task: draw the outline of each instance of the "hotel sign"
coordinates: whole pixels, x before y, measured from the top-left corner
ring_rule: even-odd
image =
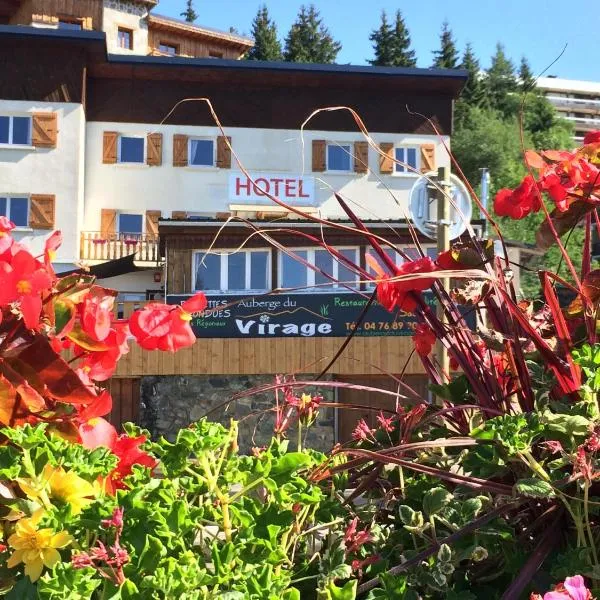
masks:
[[[298,205],[302,206],[313,205],[315,201],[315,182],[314,177],[281,173],[277,174],[252,173],[250,178],[242,173],[230,173],[229,178],[229,200],[234,202],[258,204],[273,204],[267,194],[274,196],[291,205]]]
[[[208,296],[208,308],[202,313],[194,314],[191,323],[194,332],[198,338],[254,338],[295,337],[300,338],[323,337],[345,337],[353,331],[360,336],[412,336],[416,322],[413,315],[401,312],[391,314],[376,301],[370,306],[362,322],[357,324],[368,299],[359,294],[347,293],[300,293],[253,297],[236,295]],[[168,304],[179,304],[190,296],[172,295],[167,297]],[[424,294],[429,304],[433,303],[432,294]]]

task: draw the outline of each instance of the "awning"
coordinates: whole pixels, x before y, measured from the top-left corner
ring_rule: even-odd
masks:
[[[124,257],[99,264],[91,266],[87,269],[81,268],[59,273],[60,277],[76,273],[87,273],[95,276],[99,279],[103,279],[117,276],[139,271],[145,270],[135,265],[134,262],[135,254],[131,254]]]

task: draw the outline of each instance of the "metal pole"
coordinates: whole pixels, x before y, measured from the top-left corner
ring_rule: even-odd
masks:
[[[438,254],[446,251],[450,249],[450,203],[448,199],[451,193],[451,188],[450,171],[449,167],[440,167],[438,170],[438,185],[442,188],[443,192],[438,191],[437,206],[437,246]],[[444,377],[450,373],[449,355],[446,349],[442,343],[438,341],[437,356],[438,363]],[[446,322],[444,311],[442,305],[438,303],[437,310],[438,317],[442,323]],[[449,279],[446,278],[438,280],[445,290],[449,290]]]
[[[489,195],[490,176],[488,168],[481,168],[481,185],[480,200],[483,207],[487,212],[488,205]],[[481,214],[481,218],[483,221],[483,234],[485,235],[487,232],[487,220],[484,214]]]

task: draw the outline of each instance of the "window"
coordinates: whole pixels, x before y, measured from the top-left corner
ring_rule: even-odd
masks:
[[[117,43],[118,47],[129,50],[133,50],[133,30],[120,27],[118,28]]]
[[[178,54],[178,47],[175,45],[161,42],[160,44],[159,42],[159,52],[173,56],[174,56]]]
[[[419,156],[417,147],[401,146],[395,148],[395,159],[410,166],[415,170],[419,170],[418,156]],[[407,168],[401,164],[395,163],[395,173],[402,173],[415,174],[414,171]]]
[[[287,288],[312,288],[310,292],[317,291],[322,291],[326,292],[333,288],[339,290],[347,288],[337,281],[347,285],[356,285],[358,278],[357,274],[335,258],[325,249],[318,248],[313,249],[292,250],[293,253],[301,259],[318,268],[321,271],[316,271],[284,252],[280,253],[279,271],[280,287]],[[335,248],[339,252],[356,265],[359,261],[358,248]],[[335,282],[330,279],[327,275],[334,278]]]
[[[351,146],[347,144],[327,144],[327,170],[330,171],[351,172]]]
[[[58,22],[58,29],[79,30],[83,30],[83,24],[81,20],[74,20],[64,19],[60,18]]]
[[[196,252],[194,260],[195,290],[224,291],[232,292],[253,290],[262,292],[270,289],[270,250],[245,250],[232,253],[212,253]]]
[[[0,116],[0,144],[23,145],[31,145],[31,117],[27,116]]]
[[[29,198],[25,196],[0,197],[0,215],[7,217],[10,220],[18,227],[27,227],[29,223]]]
[[[118,215],[118,232],[121,234],[125,234],[126,237],[139,236],[143,233],[143,223],[144,219],[142,214],[120,213]]]
[[[119,136],[119,148],[118,163],[144,163],[145,145],[145,138],[142,137]]]
[[[208,53],[209,58],[223,59],[223,53],[221,52],[213,51],[209,51],[209,55]]]
[[[416,260],[423,257],[416,247],[412,246],[410,247],[400,247],[400,249],[408,258],[408,260]],[[384,249],[385,253],[390,257],[397,266],[402,265],[407,259],[389,247]],[[388,274],[388,269],[387,267],[373,250],[367,248],[367,252],[377,262],[384,273]],[[434,261],[437,256],[437,248],[432,246],[422,247],[426,255]],[[367,263],[366,269],[368,273],[376,277],[377,275],[371,266]],[[367,289],[372,289],[375,284],[366,284]]]
[[[195,166],[214,166],[215,162],[214,157],[214,144],[213,140],[203,139],[189,139],[189,164]]]

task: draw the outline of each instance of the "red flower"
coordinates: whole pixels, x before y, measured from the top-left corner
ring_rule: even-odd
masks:
[[[187,301],[181,306],[173,306],[157,303],[150,303],[133,313],[129,321],[130,332],[134,336],[141,347],[147,350],[175,351],[193,344],[196,338],[189,324],[192,316],[188,310],[195,312],[201,312],[207,305],[206,297],[202,293],[198,293],[194,297]]]
[[[547,440],[549,441],[542,442],[542,444],[541,445],[548,449],[552,454],[563,452],[563,448],[561,443],[559,441],[555,440]]]
[[[11,263],[5,262],[0,262],[0,280],[2,284],[0,288],[0,306],[9,304],[14,302],[18,303],[26,327],[30,329],[38,329],[40,325],[39,320],[42,307],[41,293],[51,288],[53,280],[42,263],[38,262],[27,250],[19,249],[11,259]]]
[[[10,249],[13,243],[13,239],[11,235],[10,236],[10,231],[15,228],[14,223],[4,216],[0,216],[0,259]]]
[[[540,195],[535,180],[531,175],[527,175],[515,190],[505,189],[500,190],[496,195],[494,202],[494,208],[496,213],[500,216],[507,216],[516,220],[524,218],[533,212],[538,212],[541,208],[541,204]]]
[[[90,379],[97,381],[107,381],[114,373],[118,362],[121,357],[129,352],[129,347],[127,342],[128,328],[127,324],[115,323],[102,343],[108,348],[106,350],[87,352],[77,346],[76,353],[83,356],[82,368],[86,371]]]
[[[372,439],[373,430],[369,427],[364,419],[360,419],[357,424],[352,434],[353,439],[360,441],[364,441],[368,439]]]
[[[101,288],[93,287],[79,306],[80,312],[80,320],[83,330],[93,339],[97,341],[102,341],[106,339],[111,329],[112,319],[112,311],[114,307],[114,296],[107,295]]]
[[[344,540],[347,554],[353,553],[360,549],[360,547],[374,539],[371,533],[367,530],[358,530],[358,517],[355,517],[348,526],[344,536]]]
[[[62,243],[62,233],[59,231],[54,231],[46,240],[44,248],[44,262],[46,266],[51,268],[51,262],[55,260],[56,251]]]
[[[393,432],[395,428],[392,422],[395,418],[393,416],[389,417],[385,417],[382,411],[380,411],[376,418],[379,425],[382,430],[388,433]]]
[[[583,141],[584,145],[600,142],[600,130],[595,130],[597,131],[592,131],[587,133],[584,137]]]
[[[422,323],[416,324],[415,333],[412,337],[416,351],[420,356],[424,357],[428,356],[431,352],[436,341],[436,336],[429,326]]]
[[[408,278],[400,280],[392,280],[387,276],[383,281],[377,284],[377,296],[378,300],[387,310],[391,312],[395,309],[399,309],[405,312],[414,312],[417,305],[415,294],[428,289],[435,282],[436,278],[426,277],[422,277]],[[436,264],[428,257],[423,257],[413,261],[408,261],[396,268],[393,277],[401,277],[409,275],[417,275],[434,272],[438,270]]]

